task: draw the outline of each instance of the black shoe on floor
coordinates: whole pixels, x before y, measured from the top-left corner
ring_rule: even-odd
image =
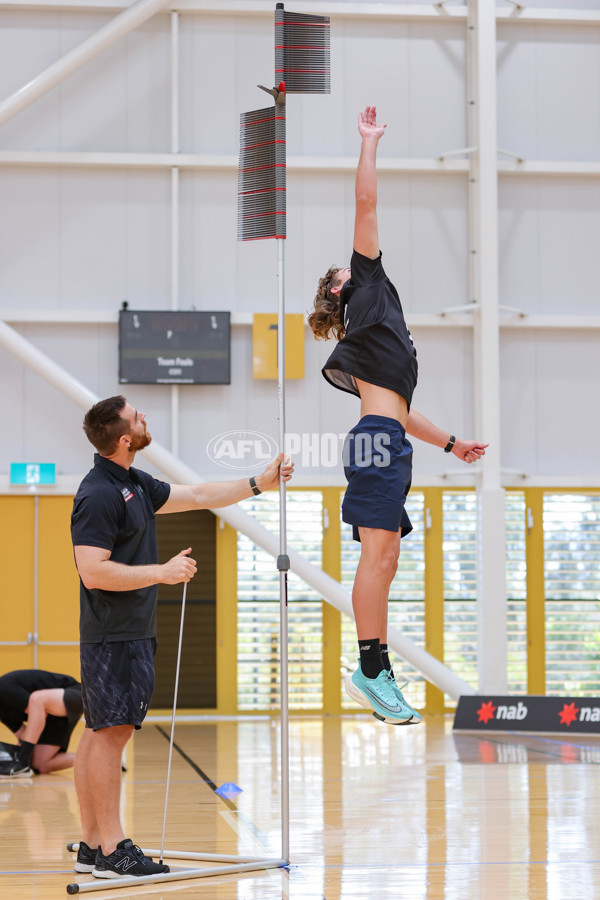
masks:
[[[169,866],[155,862],[143,854],[142,850],[129,839],[125,839],[117,844],[115,851],[107,856],[104,856],[99,846],[94,868],[92,870],[92,876],[99,878],[119,878],[126,875],[133,876],[143,876],[169,873]]]
[[[33,776],[33,770],[28,765],[24,764],[17,759],[0,761],[0,778],[27,778]]]
[[[74,867],[74,871],[82,873],[89,873],[93,871],[98,851],[98,848],[94,849],[89,847],[85,842],[81,841],[78,848],[77,857]]]

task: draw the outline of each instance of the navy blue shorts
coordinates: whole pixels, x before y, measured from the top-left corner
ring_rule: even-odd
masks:
[[[369,415],[363,417],[347,436],[344,445],[344,469],[348,484],[342,505],[342,520],[353,526],[353,539],[360,542],[359,526],[386,530],[396,532],[400,530],[402,538],[412,531],[412,525],[405,509],[405,503],[411,485],[412,467],[412,447],[406,436],[405,430],[397,420],[382,416]]]
[[[154,656],[156,649],[156,638],[138,640],[81,644],[80,649],[82,697],[86,726],[94,730],[128,724],[140,728],[145,717],[154,689]]]

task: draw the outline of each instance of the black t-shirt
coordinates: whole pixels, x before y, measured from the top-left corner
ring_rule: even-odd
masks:
[[[26,710],[28,706],[30,695],[35,691],[51,689],[63,689],[67,716],[63,717],[48,715],[42,732],[37,743],[59,746],[63,751],[67,750],[71,733],[82,713],[81,687],[79,682],[71,676],[37,669],[11,671],[0,677],[0,721],[13,732],[17,732],[27,718]]]
[[[341,315],[346,334],[338,343],[322,370],[324,377],[335,387],[359,396],[355,378],[395,391],[407,400],[409,410],[417,379],[418,367],[414,345],[405,321],[398,293],[386,275],[381,262],[381,251],[377,259],[371,259],[353,250],[351,262],[351,278],[343,287],[340,295]]]
[[[110,560],[123,564],[138,566],[156,564],[158,559],[155,518],[155,512],[163,506],[170,494],[170,485],[132,467],[128,470],[95,453],[94,467],[83,480],[74,500],[71,522],[72,541],[74,546],[92,546],[110,550]],[[80,639],[82,643],[112,642],[156,637],[156,609],[157,585],[125,591],[88,590],[80,581]]]

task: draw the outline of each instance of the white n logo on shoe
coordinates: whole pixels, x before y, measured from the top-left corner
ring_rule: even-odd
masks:
[[[130,869],[135,866],[137,861],[128,857],[124,857],[114,864],[113,868],[120,868],[126,873]]]

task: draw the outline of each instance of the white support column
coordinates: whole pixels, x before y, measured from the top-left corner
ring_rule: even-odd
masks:
[[[0,127],[54,87],[61,83],[68,76],[126,34],[151,17],[166,5],[167,0],[140,0],[121,13],[18,90],[0,103]]]
[[[179,190],[179,166],[172,166],[171,170],[171,308],[176,311],[179,307],[179,287],[180,265],[179,245],[180,241],[179,234],[180,195]],[[171,154],[179,154],[179,15],[178,11],[171,11]],[[175,456],[179,456],[179,439],[180,425],[179,421],[180,399],[180,390],[178,385],[171,385],[171,451]]]
[[[475,420],[477,435],[490,443],[478,477],[478,650],[479,690],[484,693],[506,692],[507,670],[507,625],[504,491],[501,486],[500,451],[500,395],[498,281],[498,194],[496,70],[496,20],[494,4],[487,0],[469,0],[467,50],[469,73],[469,141],[479,149],[472,155],[469,187],[471,258],[471,298],[480,304],[479,312],[475,314],[474,347]]]

